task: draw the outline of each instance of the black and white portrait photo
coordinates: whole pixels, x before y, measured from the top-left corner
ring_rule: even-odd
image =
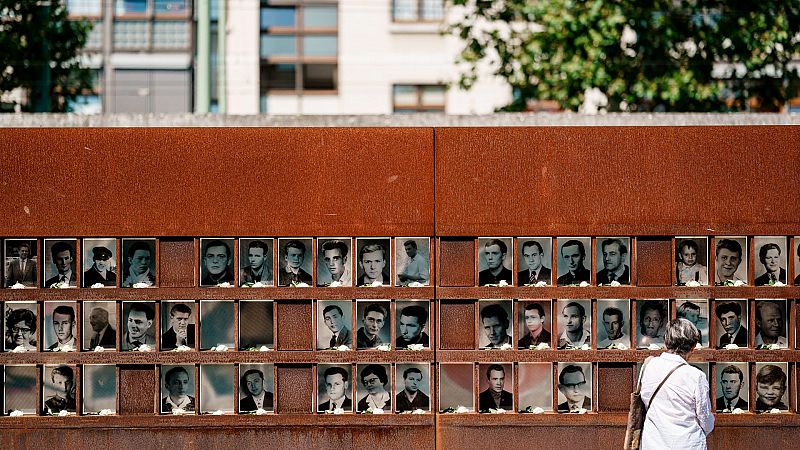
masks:
[[[333,411],[340,409],[346,412],[353,412],[353,407],[351,383],[352,375],[352,366],[348,364],[317,364],[317,412],[323,413],[327,411]]]
[[[788,365],[786,362],[758,362],[755,364],[756,376],[756,403],[755,412],[768,412],[774,409],[785,411],[789,411],[789,396]]]
[[[570,362],[571,363],[558,362],[558,407],[557,409],[559,413],[575,413],[583,410],[592,411],[592,363]]]
[[[240,364],[239,369],[239,394],[238,401],[239,406],[238,411],[241,413],[247,413],[256,411],[260,409],[270,412],[274,412],[274,364]]]
[[[43,266],[44,270],[43,281],[43,287],[47,288],[63,286],[77,287],[79,277],[76,271],[76,253],[77,239],[44,239],[44,245],[46,257]]]
[[[747,237],[716,237],[715,254],[715,285],[720,286],[729,285],[738,282],[747,283],[748,266],[747,241]]]
[[[368,363],[370,364],[357,364],[358,382],[356,388],[356,392],[357,402],[356,411],[360,413],[381,410],[388,412],[392,412],[391,377],[391,364]]]
[[[233,319],[235,315],[234,306],[234,301],[230,300],[200,300],[200,325],[199,329],[200,339],[200,349],[204,350],[223,345],[231,349],[234,349],[234,323]]]
[[[480,377],[478,381],[479,401],[479,412],[490,412],[490,410],[495,410],[502,409],[510,412],[514,410],[514,401],[513,394],[514,390],[513,375],[513,365],[510,363],[481,363],[478,372]]]
[[[155,351],[155,338],[158,327],[155,324],[155,302],[145,301],[122,302],[122,316],[121,328],[123,331],[121,342],[121,351],[128,351],[135,350],[145,344]]]
[[[162,301],[160,306],[161,314],[161,337],[160,344],[161,350],[173,350],[180,346],[187,346],[193,349],[195,348],[195,303],[192,301]]]
[[[4,320],[5,328],[4,351],[12,351],[18,347],[22,347],[27,351],[35,351],[38,346],[37,328],[38,322],[37,317],[37,306],[36,302],[4,302]]]
[[[94,286],[111,287],[117,287],[117,250],[116,239],[112,238],[87,238],[83,239],[82,248],[83,257],[82,262],[83,275],[82,280],[82,287],[86,288],[90,288]]]
[[[731,412],[735,409],[740,409],[744,411],[748,411],[749,387],[749,374],[748,363],[724,362],[716,362],[716,412]]]
[[[478,265],[478,286],[498,285],[504,282],[509,285],[513,285],[513,259],[514,255],[513,246],[513,238],[508,237],[502,238],[492,238],[484,237],[478,239],[477,257]]]
[[[517,286],[535,285],[543,281],[547,285],[552,285],[552,252],[552,238],[546,237],[532,237],[530,238],[517,238],[518,257],[517,255],[518,266]]]
[[[637,348],[648,348],[652,345],[656,345],[660,348],[664,348],[664,336],[670,316],[669,311],[669,300],[653,299],[651,300],[636,300],[635,302],[638,321],[636,329],[637,341]]]
[[[557,285],[561,286],[578,285],[583,282],[589,283],[591,278],[591,258],[587,258],[587,250],[591,252],[591,238],[586,237],[580,238],[559,237],[557,240],[558,245],[557,264]]]
[[[146,286],[155,287],[156,283],[156,269],[157,265],[156,256],[156,240],[147,238],[141,239],[122,239],[122,256],[123,263],[121,276],[121,287]]]
[[[796,286],[800,286],[800,236],[794,236],[794,249],[793,256],[796,260],[794,266],[795,267],[794,272],[795,273],[794,284]]]
[[[480,300],[478,303],[480,308],[478,329],[479,339],[479,348],[485,349],[489,348],[500,349],[505,345],[509,346],[513,345],[512,336],[513,336],[512,311],[512,300]]]
[[[787,267],[788,262],[787,255],[787,239],[784,237],[754,237],[754,250],[759,259],[755,262],[754,273],[755,279],[754,284],[757,286],[765,286],[772,285],[779,282],[785,284],[787,283]]]
[[[42,369],[42,415],[56,415],[62,411],[66,411],[72,413],[76,413],[76,365],[71,365],[62,364],[60,365],[44,365]]]
[[[727,345],[731,344],[735,344],[739,347],[748,347],[748,331],[745,326],[748,322],[748,311],[746,299],[717,299],[715,308],[717,348],[723,348]]]
[[[788,316],[787,301],[782,299],[759,300],[758,298],[755,302],[755,323],[756,327],[755,342],[755,347],[777,345],[780,349],[788,348],[787,330],[788,326]]]
[[[471,363],[439,363],[439,401],[438,403],[440,411],[456,410],[459,407],[463,407],[472,412],[475,412],[474,383],[474,365]]]
[[[387,286],[391,286],[392,282],[390,271],[392,266],[391,255],[391,238],[356,238],[357,254],[357,286],[371,286],[380,283]]]
[[[407,286],[413,283],[418,283],[424,286],[430,286],[430,262],[431,258],[430,249],[430,238],[424,237],[413,238],[411,237],[399,237],[394,239],[395,243],[395,286]]]
[[[43,350],[48,351],[60,351],[65,349],[74,351],[78,349],[78,343],[76,338],[77,328],[76,314],[77,306],[77,302],[48,302],[44,302],[43,341]]]
[[[352,238],[317,238],[317,286],[349,287],[353,285],[353,274],[352,242]]]
[[[274,302],[269,300],[241,300],[239,303],[239,350],[257,350],[264,346],[268,348],[274,348]]]
[[[543,344],[551,345],[552,327],[551,300],[520,300],[517,305],[518,319],[518,349],[528,349],[532,346]]]
[[[232,364],[201,364],[199,368],[200,383],[199,396],[199,414],[219,414],[220,411],[224,414],[232,414],[235,410],[235,393],[234,389],[235,371],[235,366]]]
[[[357,314],[356,325],[358,328],[356,332],[356,337],[357,349],[361,350],[366,349],[373,349],[385,344],[391,344],[391,325],[386,325],[391,323],[391,304],[389,301],[369,300],[357,300],[356,304],[357,308]]]
[[[210,287],[225,283],[234,284],[234,256],[233,252],[234,244],[234,239],[212,238],[200,238],[200,287]]]
[[[399,350],[406,349],[411,345],[422,345],[424,349],[430,347],[429,329],[428,326],[429,322],[430,302],[426,300],[422,301],[396,301],[396,311],[395,348]]]
[[[519,391],[518,410],[521,412],[533,412],[536,408],[540,408],[546,412],[553,412],[553,367],[551,363],[529,363],[521,362],[518,367],[518,393]]]
[[[313,254],[313,238],[278,238],[279,251],[278,286],[296,286],[302,284],[311,286],[313,282],[312,278]]]
[[[82,366],[82,392],[81,401],[83,414],[98,414],[103,410],[109,410],[116,413],[116,390],[117,386],[116,373],[116,365],[112,364],[87,364]]]
[[[399,413],[410,411],[422,410],[427,412],[431,410],[431,402],[430,397],[431,389],[430,366],[428,363],[398,363],[395,367],[395,411]]]
[[[579,348],[585,345],[592,346],[591,323],[591,300],[579,300],[559,299],[556,303],[558,341],[557,346],[559,349],[574,348]]]
[[[33,288],[37,287],[38,273],[38,249],[36,239],[6,239],[4,243],[4,287],[11,287],[17,285],[21,285],[27,288]]]
[[[597,238],[597,252],[595,256],[595,266],[598,270],[596,274],[596,285],[609,285],[616,282],[622,285],[631,285],[631,273],[630,269],[631,259],[629,250],[630,248],[630,238],[626,237],[609,237],[607,238]]]
[[[270,238],[244,238],[239,240],[239,286],[260,283],[265,286],[274,286],[274,254],[273,250],[274,246],[274,239]]]
[[[708,285],[708,237],[676,237],[675,242],[675,265],[676,285],[682,286],[692,282],[696,282],[703,286]]]
[[[196,410],[195,387],[195,365],[162,365],[160,368],[160,411],[163,415],[172,413],[174,409],[179,409],[185,412],[193,412]]]
[[[709,320],[708,299],[676,299],[676,314],[677,318],[684,318],[693,323],[700,333],[700,337],[699,344],[703,347],[709,347]]]
[[[326,300],[316,302],[317,308],[317,335],[316,346],[317,350],[335,350],[339,347],[344,346],[352,350],[353,346],[352,317],[352,301],[348,300]],[[373,313],[373,318],[377,315]]]
[[[597,349],[606,349],[612,346],[623,346],[628,349],[631,348],[630,330],[630,300],[626,299],[599,299],[597,302]]]
[[[26,415],[36,415],[39,403],[37,381],[37,367],[34,365],[4,365],[4,385],[3,406],[2,415],[8,415],[14,411],[20,411]]]

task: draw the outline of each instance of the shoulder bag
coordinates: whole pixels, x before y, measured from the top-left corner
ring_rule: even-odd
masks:
[[[639,450],[641,441],[641,435],[648,407],[643,404],[640,393],[642,380],[646,366],[653,356],[647,358],[643,364],[635,392],[631,393],[630,398],[630,406],[626,432],[624,450]],[[676,370],[682,366],[687,364],[682,363],[672,369],[664,378],[655,390],[651,398],[651,404],[656,395],[667,380]]]

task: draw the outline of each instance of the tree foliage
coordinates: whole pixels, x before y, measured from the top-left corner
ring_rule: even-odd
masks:
[[[799,74],[797,65],[789,64],[800,48],[800,0],[716,1],[710,0],[451,0],[460,10],[457,19],[449,24],[449,32],[460,38],[464,45],[458,60],[463,68],[460,86],[467,89],[475,83],[480,66],[489,63],[492,73],[508,81],[516,93],[515,101],[505,109],[521,111],[530,100],[555,100],[563,109],[578,110],[588,90],[596,88],[607,97],[608,111],[740,111],[755,103],[762,110],[778,110],[794,95]]]
[[[78,54],[85,44],[91,27],[90,22],[70,20],[64,2],[57,0],[0,0],[0,68],[0,93],[22,88],[28,97],[21,107],[26,111],[45,112],[62,112],[67,110],[69,102],[84,89],[91,88],[91,70],[79,67]]]

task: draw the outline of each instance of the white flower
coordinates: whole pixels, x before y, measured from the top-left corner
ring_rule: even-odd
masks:
[[[96,346],[93,350],[93,352],[104,352],[105,350],[105,348],[101,346]]]
[[[782,347],[780,345],[776,343],[771,343],[773,344],[769,344],[768,347],[769,350],[778,350]]]
[[[148,352],[152,351],[152,349],[149,345],[145,344],[143,344],[138,347],[134,350],[141,352]]]
[[[730,412],[732,412],[732,414],[743,414],[746,412],[740,408],[736,408]]]
[[[194,350],[192,348],[185,345],[179,345],[178,347],[173,350],[173,351],[178,352],[185,352]]]
[[[341,345],[335,348],[337,349],[335,350],[340,351],[349,351],[350,349],[350,347],[346,345]]]
[[[506,287],[511,285],[505,280],[500,280],[500,282],[498,284],[499,287]]]
[[[187,414],[187,411],[182,408],[175,408],[172,410],[172,414],[175,415],[182,415]]]
[[[343,283],[339,281],[332,281],[329,285],[329,287],[338,287],[343,286]]]
[[[768,411],[768,413],[773,414],[779,414],[783,412],[780,409],[776,408],[772,408],[772,409]]]
[[[545,287],[547,286],[547,282],[545,281],[537,281],[539,282],[535,283],[534,287]]]
[[[424,346],[423,344],[409,344],[407,348],[408,350],[417,351],[423,350]]]
[[[292,286],[295,287],[309,287],[309,285],[307,283],[303,282],[299,282],[297,283],[293,283]]]
[[[544,409],[540,407],[535,407],[531,412],[534,414],[542,414],[544,413]]]
[[[686,281],[685,286],[690,287],[698,287],[702,284],[695,280],[691,280],[687,282]]]
[[[64,289],[72,287],[66,282],[58,282],[51,285],[50,284],[50,288]]]
[[[268,411],[262,408],[258,408],[255,412],[256,415],[264,415],[268,413]]]
[[[581,287],[589,287],[590,285],[591,284],[585,281],[583,281],[578,285]]]
[[[210,350],[213,350],[211,351],[224,352],[230,350],[228,349],[230,348],[223,344],[220,344]]]
[[[747,284],[742,280],[735,280],[733,284],[734,288],[735,287],[745,286]]]
[[[259,288],[266,287],[268,286],[260,281],[257,282],[253,283],[251,287],[255,288]]]
[[[733,343],[732,343],[725,345],[724,349],[725,348],[727,350],[735,350],[740,348],[737,344]]]
[[[99,411],[99,415],[102,416],[106,416],[115,415],[115,414],[114,410],[110,409],[103,409]]]
[[[533,348],[536,350],[547,350],[551,348],[549,344],[543,342],[538,344]]]
[[[406,286],[416,288],[420,287],[424,287],[425,285],[419,282],[415,281],[410,283]]]
[[[223,415],[225,414],[224,411],[220,410],[216,410],[211,413],[211,415],[219,416],[217,415]]]
[[[588,410],[584,408],[580,408],[577,412],[579,414],[585,414],[589,411]]]
[[[579,349],[582,350],[589,350],[591,349],[589,345],[590,344],[582,344]]]
[[[502,408],[499,408],[495,409],[490,409],[490,413],[495,414],[502,414],[506,413],[506,410]]]
[[[456,409],[455,412],[458,413],[468,413],[472,411],[468,408],[459,405]]]
[[[90,286],[92,288],[103,288],[104,286],[104,284],[100,283],[95,283]]]
[[[75,347],[69,344],[62,344],[54,349],[53,351],[67,352],[71,352],[75,351]]]
[[[391,350],[391,346],[388,344],[384,344],[377,346],[377,350],[382,351],[389,351]]]
[[[58,414],[59,417],[65,417],[70,415],[70,412],[66,410],[60,410]]]
[[[647,346],[648,350],[660,350],[661,348],[658,344],[652,343]]]
[[[23,411],[19,410],[12,410],[10,414],[11,417],[20,417],[24,415]]]
[[[513,348],[513,346],[509,343],[504,343],[498,348],[501,350],[509,350]]]
[[[778,281],[775,282],[771,285],[777,287],[782,287],[786,286],[786,284],[782,282]]]
[[[271,351],[271,349],[265,345],[262,345],[259,349],[259,351],[264,352]]]
[[[368,286],[373,287],[379,287],[383,286],[383,283],[381,281],[377,280],[375,280]]]
[[[621,286],[621,282],[620,284],[617,280],[613,280],[609,285],[613,287],[616,287]]]
[[[19,282],[16,282],[15,284],[11,286],[11,289],[24,289],[25,287],[25,285]]]
[[[629,348],[623,343],[619,343],[617,344],[616,344],[615,348],[621,350],[626,350]]]
[[[217,283],[216,287],[223,288],[230,288],[234,287],[231,283],[227,282]]]
[[[11,351],[14,353],[20,353],[27,352],[27,348],[22,345],[16,347]]]
[[[137,282],[139,283],[135,283],[131,286],[134,288],[147,288],[152,286],[153,285],[149,282]]]
[[[384,414],[384,410],[380,408],[375,408],[377,409],[372,409],[371,412],[372,414],[376,414],[381,415],[379,414]]]
[[[333,410],[333,414],[340,415],[340,414],[344,414],[345,412],[343,408],[337,408]]]
[[[412,414],[424,414],[427,412],[424,410],[419,408],[412,411]]]
[[[695,345],[695,349],[702,349],[703,347],[699,342]]]

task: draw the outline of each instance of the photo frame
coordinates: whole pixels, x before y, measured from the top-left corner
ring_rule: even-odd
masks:
[[[264,347],[271,349],[275,348],[274,325],[275,308],[273,300],[239,300],[239,350],[249,350],[253,351],[258,350]]]
[[[77,412],[76,401],[76,393],[78,372],[76,365],[62,364],[56,365],[44,365],[42,371],[42,415],[57,415],[62,411],[73,413]]]
[[[206,350],[223,345],[228,348],[235,349],[235,339],[234,322],[231,318],[235,317],[235,305],[233,300],[200,300],[200,325],[199,329],[200,339],[200,350]]]
[[[552,345],[552,301],[548,299],[543,300],[527,299],[520,299],[517,303],[518,329],[518,336],[517,349],[529,349],[538,345],[543,344]]]
[[[360,287],[377,286],[391,286],[392,282],[391,274],[392,262],[391,239],[387,237],[382,238],[356,238],[357,256],[356,255],[357,279],[356,286]]]
[[[628,349],[632,348],[631,342],[630,325],[631,314],[630,314],[630,299],[597,299],[597,349]]]
[[[791,257],[795,258],[794,271],[794,286],[800,286],[800,236],[796,236],[793,238],[794,246],[793,252]]]
[[[155,319],[156,303],[153,301],[122,301],[122,320],[119,329],[123,331],[120,347],[121,351],[132,351],[138,349],[141,345],[146,345],[152,349],[156,349],[156,333],[158,333],[159,328]]]
[[[274,238],[239,238],[239,286],[252,286],[258,283],[266,287],[274,286],[275,279],[274,274]]]
[[[233,238],[200,238],[199,266],[200,270],[200,287],[210,287],[231,285],[235,285],[234,271],[236,270],[233,250],[235,243]]]
[[[423,348],[431,348],[430,337],[430,329],[429,325],[431,321],[430,310],[430,300],[397,300],[395,306],[396,310],[395,333],[396,338],[394,343],[395,349],[400,350],[409,349],[409,345],[422,345]]]
[[[12,351],[20,345],[28,351],[36,351],[38,348],[39,337],[38,328],[38,310],[36,302],[16,302],[13,301],[4,303],[4,328],[5,334],[3,351]]]
[[[482,413],[488,413],[499,410],[510,411],[514,411],[514,372],[512,363],[480,363],[478,366],[478,372],[479,376],[478,383],[478,410]]]
[[[391,336],[392,310],[390,301],[382,300],[356,300],[356,307],[357,312],[356,321],[357,330],[355,334],[357,350],[362,350],[375,349],[380,346],[388,344],[391,345]]]
[[[105,350],[115,351],[117,347],[117,313],[116,302],[112,301],[84,301],[81,305],[83,320],[81,328],[83,336],[82,343],[82,350],[87,351],[92,351],[97,347],[101,347]]]
[[[717,348],[725,348],[732,343],[741,348],[745,348],[749,346],[749,333],[747,328],[749,315],[748,303],[747,299],[715,299],[715,306],[716,328],[716,344]]]
[[[677,318],[684,318],[693,323],[700,333],[700,339],[699,344],[705,348],[709,348],[709,320],[708,299],[676,299],[676,314]]]
[[[421,410],[426,412],[430,412],[432,407],[431,398],[431,388],[430,363],[399,363],[395,365],[395,399],[394,404],[396,413],[410,412]]]
[[[340,409],[344,412],[353,412],[353,391],[351,383],[353,379],[352,365],[346,364],[317,364],[317,405],[316,412],[323,413]]]
[[[353,350],[354,346],[353,317],[352,318],[353,305],[351,300],[320,300],[316,302],[317,309],[316,332],[316,346],[317,350],[335,350],[343,346]]]
[[[239,406],[238,410],[240,414],[252,413],[261,409],[267,412],[275,412],[275,381],[274,364],[267,363],[265,364],[240,364],[239,369],[239,394],[238,396]]]
[[[431,239],[428,237],[394,237],[395,245],[395,286],[403,286],[415,285],[430,286],[431,282]]]
[[[598,237],[596,241],[595,267],[597,271],[595,277],[595,283],[599,286],[612,285],[616,285],[615,282],[621,285],[632,285],[631,263],[631,237]]]
[[[14,411],[19,411],[26,415],[36,415],[39,401],[37,383],[37,369],[35,365],[3,365],[4,375],[4,382],[3,386],[4,390],[2,415],[9,415]]]
[[[513,304],[512,300],[500,300],[488,299],[486,300],[479,300],[478,305],[479,309],[478,322],[478,344],[480,349],[510,349],[513,344],[513,312]]]
[[[439,363],[439,406],[440,412],[455,412],[459,407],[463,407],[471,412],[475,412],[474,383],[474,365],[471,363]]]
[[[77,336],[77,311],[78,307],[77,302],[58,302],[46,301],[44,304],[44,316],[42,332],[43,340],[42,347],[43,351],[77,351],[80,345]]]
[[[135,238],[127,239],[123,238],[121,243],[122,249],[122,272],[119,276],[121,282],[120,286],[124,288],[139,287],[156,287],[158,260],[158,255],[156,251],[156,238]]]
[[[756,236],[754,239],[754,286],[770,286],[777,283],[788,284],[788,257],[792,256],[788,253],[787,237]]]
[[[82,366],[82,394],[81,398],[82,408],[82,414],[87,415],[92,415],[99,414],[105,410],[113,413],[117,413],[117,384],[116,365],[112,364],[86,364]]]
[[[749,370],[748,363],[744,362],[716,362],[716,386],[715,403],[717,413],[729,413],[738,408],[744,411],[749,411]]]
[[[558,378],[558,404],[557,411],[560,413],[576,413],[592,411],[593,403],[592,397],[593,389],[593,370],[592,363],[586,362],[557,362]]]
[[[589,256],[591,251],[591,237],[559,237],[557,240],[558,251],[557,256],[557,286],[565,286],[580,285],[581,282],[591,283],[592,263],[592,258]]]
[[[160,399],[160,414],[173,414],[175,409],[179,409],[187,413],[195,413],[197,405],[195,395],[196,372],[194,365],[161,365],[159,371]]]
[[[549,362],[520,362],[518,365],[518,375],[519,411],[530,413],[539,408],[546,412],[553,412],[553,365]]]
[[[192,301],[161,301],[161,312],[160,316],[161,320],[160,328],[161,332],[160,347],[162,351],[169,350],[173,350],[181,346],[186,346],[192,349],[196,349],[196,326],[195,314],[196,302]]]
[[[714,278],[716,286],[734,286],[740,283],[748,284],[748,246],[747,238],[742,236],[724,236],[715,238],[715,271]]]
[[[784,349],[788,348],[788,319],[789,311],[788,304],[786,299],[755,299],[755,339],[754,344],[755,348],[769,348],[775,345],[780,349]]]
[[[393,403],[392,396],[392,375],[391,364],[377,363],[361,363],[356,365],[356,373],[354,377],[356,380],[356,412],[361,413],[371,413],[378,409],[387,412],[391,412]]]
[[[83,274],[81,278],[83,288],[116,287],[118,283],[117,274],[118,267],[117,260],[117,243],[115,238],[84,238],[82,242],[82,264]]]
[[[755,385],[756,395],[755,412],[769,412],[776,409],[780,411],[789,411],[789,402],[791,381],[787,362],[755,362]]]
[[[235,410],[234,390],[235,368],[234,364],[201,364],[199,368],[200,381],[199,398],[199,414],[233,414]]]
[[[477,239],[477,252],[476,259],[478,267],[478,286],[496,286],[503,285],[514,286],[514,280],[513,272],[514,264],[514,253],[513,238],[509,237],[481,237]]]
[[[581,348],[585,345],[591,348],[592,344],[591,321],[591,300],[587,299],[558,299],[556,302],[556,310],[554,314],[557,318],[557,331],[558,335],[557,346],[558,349],[570,349]]]
[[[46,257],[43,264],[43,282],[42,287],[47,288],[61,287],[66,284],[69,287],[76,287],[80,285],[79,282],[80,276],[77,271],[77,256],[78,240],[74,238],[62,238],[60,239],[44,239],[44,250]]]
[[[637,315],[636,333],[637,343],[637,348],[658,349],[665,348],[664,337],[667,325],[670,319],[669,301],[665,299],[651,299],[647,300],[635,300],[635,304]]]
[[[352,238],[346,237],[341,238],[317,238],[317,261],[316,261],[317,273],[316,282],[317,286],[330,287],[349,287],[353,286],[353,277]]]
[[[24,238],[22,239],[6,239],[3,246],[4,254],[4,287],[11,287],[34,288],[38,287],[37,281],[39,278],[39,251],[36,238]]]
[[[279,251],[278,262],[278,286],[287,287],[300,287],[313,285],[313,238],[278,238]]]
[[[709,265],[709,242],[708,237],[702,236],[694,237],[675,237],[675,244],[674,265],[675,281],[676,285],[681,286],[689,284],[697,284],[701,286],[707,286],[709,282],[708,263]]]
[[[548,237],[520,237],[516,239],[518,252],[517,257],[518,265],[517,286],[533,286],[542,282],[549,286],[553,284],[552,255],[552,238]]]

